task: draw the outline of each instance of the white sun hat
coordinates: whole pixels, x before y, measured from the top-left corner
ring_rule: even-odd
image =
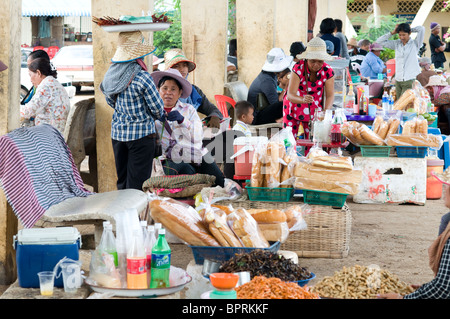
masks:
[[[326,44],[324,40],[323,40],[319,37],[315,37],[309,42],[308,42],[306,50],[301,54],[296,56],[297,58],[301,60],[306,59],[329,61],[333,60],[333,57],[329,54],[327,53]]]
[[[268,72],[280,72],[288,68],[293,60],[293,56],[287,56],[281,48],[272,48],[267,55],[265,64],[263,65],[262,70]]]
[[[145,56],[150,54],[155,51],[155,48],[147,42],[141,32],[142,31],[134,31],[132,32],[120,32],[119,35],[118,47],[117,48],[115,54],[112,59],[112,62],[117,63],[129,62]]]

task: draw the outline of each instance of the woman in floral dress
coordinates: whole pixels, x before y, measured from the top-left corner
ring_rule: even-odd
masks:
[[[31,81],[34,87],[36,87],[36,92],[31,100],[20,108],[21,122],[27,121],[34,122],[34,125],[48,124],[53,126],[59,130],[64,135],[65,126],[70,109],[70,99],[64,87],[56,80],[57,72],[52,67],[49,61],[43,58],[39,58],[31,62],[28,69]]]

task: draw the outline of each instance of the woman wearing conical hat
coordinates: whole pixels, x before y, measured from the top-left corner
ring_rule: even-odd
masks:
[[[147,43],[139,30],[135,32],[119,32],[119,43],[111,64],[100,86],[108,104],[114,109],[111,128],[111,136],[116,166],[117,178],[117,189],[124,189],[130,188],[142,190],[142,183],[151,177],[152,163],[156,149],[156,137],[155,120],[163,118],[164,112],[164,105],[147,67],[143,61],[143,57],[150,54],[154,51],[154,47]]]

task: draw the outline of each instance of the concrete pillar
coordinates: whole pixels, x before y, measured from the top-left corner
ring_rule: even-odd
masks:
[[[346,26],[347,4],[347,0],[317,0],[317,13],[316,20],[314,28],[314,36],[316,36],[320,29],[320,24],[323,19],[328,18],[338,19],[342,20],[343,24],[343,33],[346,34]]]
[[[307,37],[308,0],[236,0],[236,23],[238,48],[239,80],[250,86],[252,82],[259,73],[266,59],[267,53],[274,47],[281,47],[289,56],[289,49],[292,42],[299,41],[306,43]]]
[[[93,29],[94,74],[96,123],[97,156],[98,178],[99,192],[103,192],[115,190],[117,178],[114,158],[111,141],[111,124],[113,109],[107,104],[104,96],[99,87],[102,81],[117,47],[118,37],[118,33],[109,33],[104,31],[101,27],[94,24]],[[122,15],[128,15],[141,16],[143,10],[146,14],[150,9],[153,13],[153,0],[134,0],[131,6],[129,1],[121,0],[96,0],[92,2],[92,16],[100,18],[104,16],[108,16],[118,18]],[[149,32],[143,32],[144,36],[149,40]]]
[[[223,94],[226,74],[226,58],[228,51],[227,47],[228,9],[228,0],[181,0],[182,26],[182,48],[187,57],[193,60],[197,65],[197,69],[189,75],[189,80],[194,84],[201,88],[210,101],[215,104],[214,97],[215,94]]]
[[[21,1],[13,0],[3,0],[0,15],[0,33],[2,40],[0,43],[0,60],[8,66],[7,70],[0,73],[0,135],[3,135],[19,127],[20,79],[20,63],[21,15]],[[15,253],[13,246],[13,236],[17,233],[18,227],[18,221],[7,201],[3,191],[0,188],[0,284],[10,284],[16,279]]]

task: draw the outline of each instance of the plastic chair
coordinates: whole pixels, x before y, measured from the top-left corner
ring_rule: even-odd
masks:
[[[236,101],[230,97],[223,95],[216,95],[214,96],[218,107],[224,117],[225,118],[229,117],[228,109],[227,104],[228,102],[234,109],[236,102]]]
[[[229,82],[224,84],[224,87],[230,91],[231,95],[232,98],[237,102],[243,100],[247,100],[248,93],[248,89],[245,83],[240,81],[237,81],[233,82]]]
[[[42,46],[35,46],[34,48],[33,46],[33,51],[42,50],[44,50],[44,47]]]
[[[49,47],[47,52],[51,60],[54,57],[59,50],[59,47],[57,46],[51,46]]]

